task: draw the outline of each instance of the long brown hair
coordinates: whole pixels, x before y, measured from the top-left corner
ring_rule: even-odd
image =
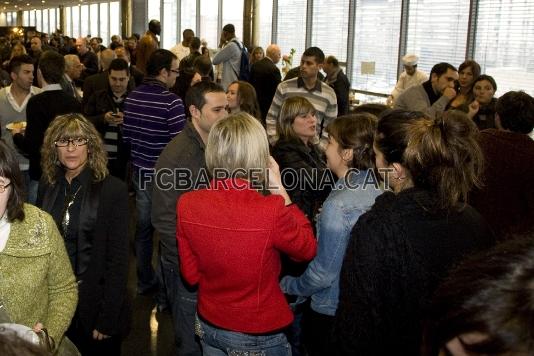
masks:
[[[19,168],[19,164],[14,152],[3,140],[0,140],[0,176],[1,176],[10,180],[11,193],[10,194],[7,203],[7,218],[10,223],[16,220],[23,221],[25,217],[24,210],[24,192],[21,173]]]
[[[469,119],[465,113],[458,111],[452,111],[441,119],[432,119],[419,112],[411,112],[400,110],[394,110],[387,113],[379,120],[375,140],[375,144],[388,163],[399,163],[408,170],[412,179],[414,186],[436,193],[438,200],[439,207],[443,209],[455,209],[460,201],[466,203],[468,192],[475,186],[480,186],[480,179],[483,163],[483,156],[477,140],[478,131],[474,123]]]

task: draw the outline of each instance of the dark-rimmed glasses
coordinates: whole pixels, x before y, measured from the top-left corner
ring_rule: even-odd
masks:
[[[69,139],[63,138],[56,140],[54,143],[56,147],[66,147],[70,144],[71,144],[76,147],[87,145],[89,140],[86,138],[79,137],[77,138],[73,138]]]

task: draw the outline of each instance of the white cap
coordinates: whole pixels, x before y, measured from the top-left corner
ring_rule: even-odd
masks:
[[[407,54],[401,58],[404,65],[408,66],[412,66],[417,65],[418,61],[418,56],[413,54]]]

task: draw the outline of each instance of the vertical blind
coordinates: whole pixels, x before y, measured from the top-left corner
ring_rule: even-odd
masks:
[[[312,46],[316,46],[322,49],[326,56],[333,55],[341,62],[345,62],[347,57],[347,43],[349,15],[349,0],[340,0],[336,1],[326,0],[313,0],[313,7],[312,34]]]
[[[534,2],[530,0],[484,0],[479,3],[477,26],[475,41],[475,59],[481,66],[483,73],[488,74],[494,77],[498,85],[497,96],[511,90],[524,90],[534,96]]]
[[[296,50],[292,63],[293,67],[300,65],[301,56],[305,49],[306,25],[306,16],[307,0],[278,0],[278,24],[277,43],[280,47],[283,55],[288,54],[292,48]]]
[[[356,4],[355,29],[353,64],[351,79],[352,86],[363,90],[382,93],[390,91],[396,83],[397,63],[402,0],[358,0]],[[362,65],[364,63],[374,63],[374,74],[362,74]],[[365,73],[373,73],[366,70]]]
[[[429,73],[433,65],[442,62],[447,62],[457,67],[465,60],[467,40],[467,34],[470,3],[465,0],[411,0],[409,6],[407,53],[412,53],[419,56],[419,69]]]

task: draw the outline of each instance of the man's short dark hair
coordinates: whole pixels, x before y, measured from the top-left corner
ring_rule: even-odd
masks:
[[[303,56],[310,57],[315,57],[315,61],[319,64],[321,64],[324,62],[325,58],[324,52],[319,48],[317,47],[309,47],[304,51]]]
[[[205,95],[208,93],[216,93],[218,92],[225,93],[224,89],[218,84],[210,81],[202,81],[197,83],[188,89],[185,100],[186,106],[188,110],[191,105],[194,105],[198,110],[202,110],[202,108],[206,102]]]
[[[501,124],[503,128],[518,133],[528,134],[534,129],[534,98],[522,91],[509,91],[499,98],[496,105],[496,111],[500,119]]]
[[[207,77],[210,73],[212,69],[212,63],[209,57],[203,56],[199,56],[194,60],[193,67],[194,65],[194,70],[199,73],[202,77]]]
[[[325,61],[327,62],[325,63],[331,64],[335,67],[337,67],[339,66],[339,62],[337,58],[334,56],[331,55],[327,57]]]
[[[159,75],[162,69],[170,70],[172,65],[172,60],[177,60],[177,56],[170,51],[165,49],[158,49],[153,52],[150,56],[146,66],[146,72],[148,76],[155,76]]]
[[[19,71],[22,64],[29,64],[33,65],[34,64],[34,60],[28,55],[27,54],[23,54],[23,55],[16,56],[11,59],[8,66],[8,73],[13,73],[18,74],[18,70]]]
[[[185,29],[182,33],[182,36],[185,37],[187,33],[193,33],[194,35],[194,31],[193,30],[188,28],[189,29]]]
[[[430,79],[432,76],[432,74],[436,74],[439,77],[446,73],[449,69],[454,71],[456,72],[458,71],[454,66],[450,64],[445,62],[441,62],[433,66],[430,75]]]
[[[40,58],[39,63],[39,68],[44,79],[48,84],[55,84],[59,83],[64,74],[65,70],[65,60],[63,56],[57,52],[52,50],[48,50],[43,53]]]
[[[193,37],[191,40],[190,45],[190,49],[198,51],[199,50],[201,45],[201,41],[200,38],[196,37]]]
[[[235,28],[233,24],[226,24],[223,28],[222,30],[229,33],[235,33]]]
[[[120,58],[115,58],[117,59],[113,59],[110,64],[108,70],[110,74],[112,70],[119,71],[125,70],[128,76],[130,74],[129,70],[129,66],[127,62],[124,59]]]

